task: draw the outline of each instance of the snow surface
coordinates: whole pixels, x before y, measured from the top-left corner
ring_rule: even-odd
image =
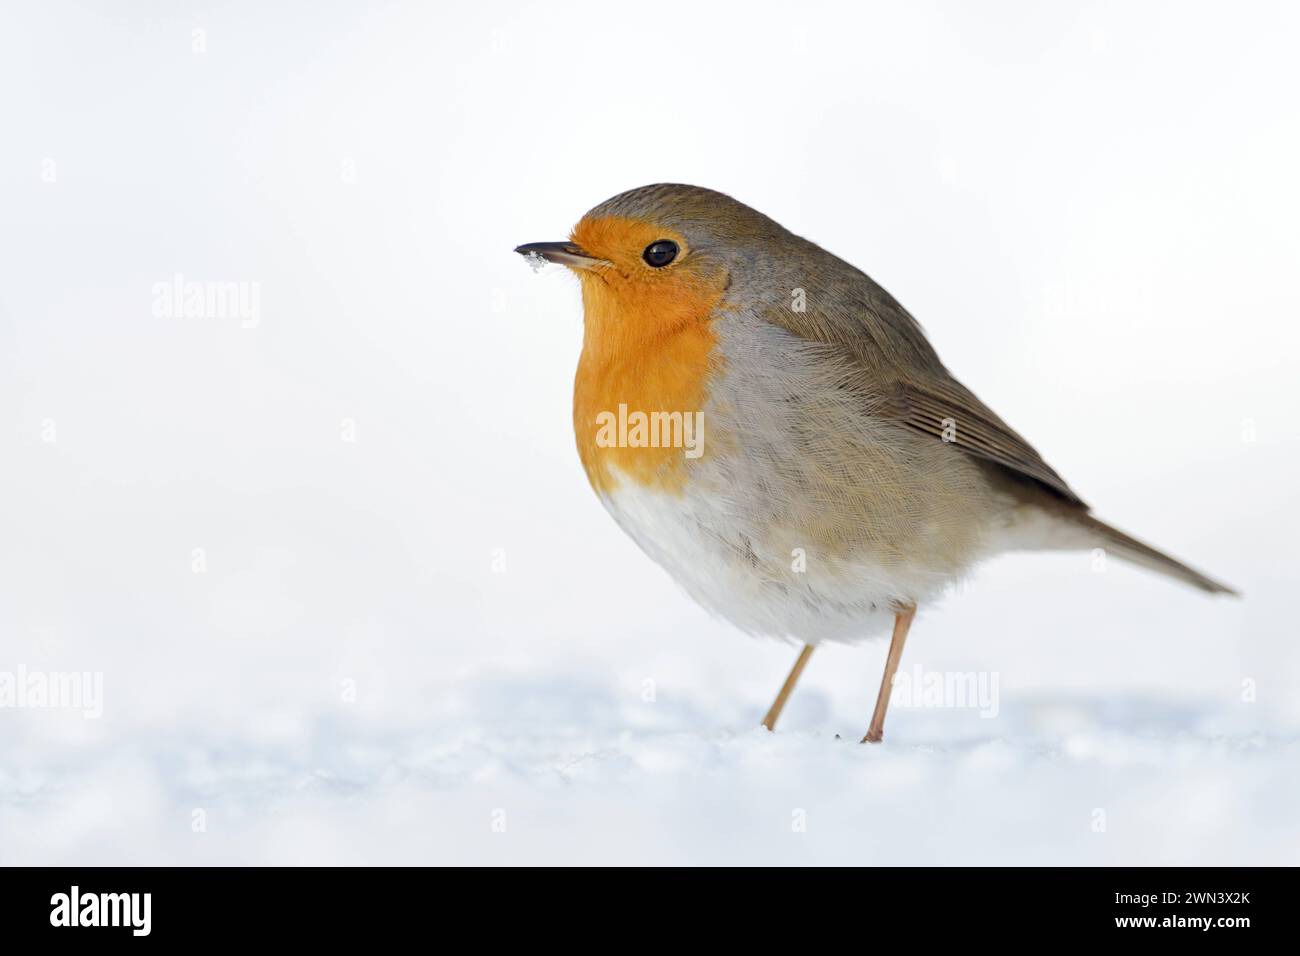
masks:
[[[417,726],[359,719],[344,707],[301,726],[270,727],[255,735],[190,726],[38,752],[9,750],[0,779],[0,825],[7,864],[227,863],[998,864],[1296,863],[1300,734],[1265,730],[1238,709],[1130,696],[1035,695],[1004,702],[995,721],[952,709],[896,709],[882,747],[855,743],[862,728],[830,712],[827,696],[814,690],[797,698],[787,714],[793,729],[769,735],[733,702],[697,698],[654,701],[560,673],[544,676],[466,674],[446,689],[437,718]],[[206,814],[205,832],[192,831],[196,807]]]

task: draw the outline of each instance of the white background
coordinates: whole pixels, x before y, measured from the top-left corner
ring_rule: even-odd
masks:
[[[0,37],[0,669],[103,672],[103,718],[56,710],[0,709],[0,862],[767,862],[918,863],[1297,862],[1300,650],[1295,639],[1300,261],[1300,8],[1284,3],[675,4],[633,3],[9,5]],[[916,624],[903,664],[999,675],[999,717],[952,709],[895,710],[884,748],[857,747],[879,682],[883,645],[818,650],[776,736],[754,730],[795,651],[744,637],[692,605],[617,529],[590,494],[574,451],[568,402],[582,325],[576,281],[556,267],[535,275],[510,250],[520,242],[561,239],[585,210],[617,191],[655,181],[694,182],[728,192],[870,272],[918,317],[952,370],[1032,442],[1102,516],[1240,588],[1244,601],[1215,600],[1115,563],[1095,574],[1087,554],[999,558]],[[153,286],[175,276],[259,284],[261,321],[155,316]]]

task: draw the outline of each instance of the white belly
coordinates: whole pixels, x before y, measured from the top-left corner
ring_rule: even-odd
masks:
[[[715,493],[681,496],[624,482],[602,500],[622,528],[700,604],[748,633],[811,643],[826,641],[853,642],[888,634],[896,605],[932,600],[953,578],[904,564],[885,565],[866,559],[844,560],[829,556],[791,530],[760,521],[748,522],[737,514],[736,501]]]

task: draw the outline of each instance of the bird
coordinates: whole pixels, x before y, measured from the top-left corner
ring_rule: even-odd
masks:
[[[761,723],[772,732],[814,649],[824,642],[854,643],[890,635],[884,673],[863,742],[880,743],[894,677],[917,609],[934,603],[982,560],[1009,551],[1099,550],[1211,594],[1236,595],[1233,589],[1102,521],[1032,446],[947,370],[915,317],[865,272],[724,193],[692,185],[660,183],[623,191],[586,212],[564,241],[528,243],[514,249],[535,264],[563,264],[580,280],[584,330],[573,391],[573,425],[579,458],[593,491],[619,526],[699,604],[748,633],[803,644],[793,667]]]

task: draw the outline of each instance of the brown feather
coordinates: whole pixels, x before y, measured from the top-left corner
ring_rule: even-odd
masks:
[[[765,318],[806,340],[822,343],[851,358],[859,372],[846,386],[862,392],[877,409],[907,428],[944,440],[946,419],[953,421],[952,443],[964,453],[1009,470],[1042,486],[1060,500],[1086,511],[1088,506],[1024,439],[954,377],[941,362],[916,320],[886,291],[865,274],[808,243],[796,238],[800,252],[816,252],[819,269],[806,271],[807,310],[799,313],[779,305],[764,310]],[[853,310],[821,308],[821,303],[839,303],[852,302]],[[829,275],[823,264],[829,260],[838,268]]]
[[[898,421],[918,431],[951,441],[958,448],[971,455],[1002,466],[1034,480],[1070,503],[1086,509],[1086,504],[1042,458],[1033,447],[966,388],[949,376],[947,381],[898,382],[893,409]]]

